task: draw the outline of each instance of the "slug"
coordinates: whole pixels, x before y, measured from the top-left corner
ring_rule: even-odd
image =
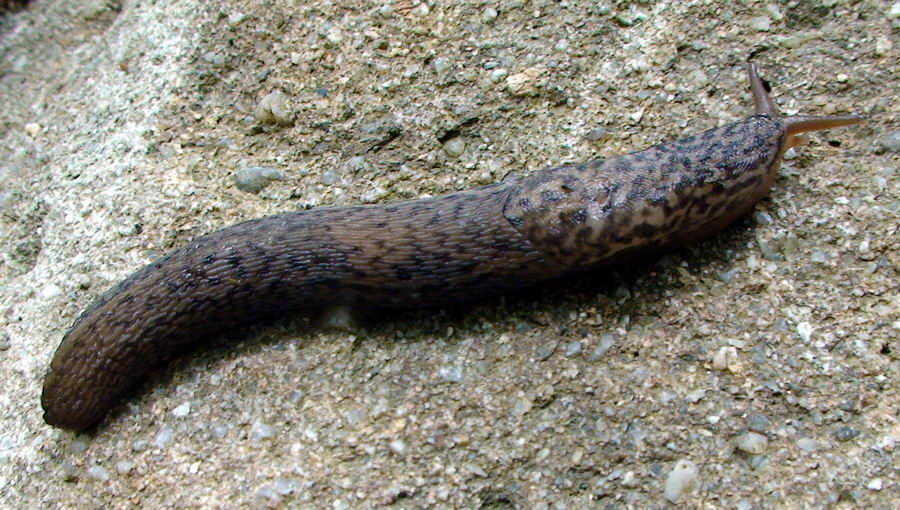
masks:
[[[779,116],[753,63],[747,65],[756,114],[738,122],[622,156],[551,168],[467,191],[437,197],[380,205],[320,208],[271,216],[234,225],[201,237],[141,269],[102,295],[78,317],[57,348],[44,382],[41,402],[47,424],[79,431],[97,422],[123,395],[164,362],[215,335],[245,325],[303,309],[433,306],[502,293],[574,272],[588,270],[630,256],[677,247],[708,237],[748,212],[772,187],[783,152],[795,144],[799,133],[859,123],[861,116]]]

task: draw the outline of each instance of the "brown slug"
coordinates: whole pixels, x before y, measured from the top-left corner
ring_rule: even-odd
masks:
[[[224,331],[298,310],[372,306],[393,308],[431,306],[502,293],[570,273],[600,266],[625,256],[668,249],[708,237],[748,212],[772,187],[783,152],[795,144],[798,133],[859,123],[861,116],[779,116],[753,64],[747,64],[756,113],[742,121],[622,156],[541,170],[529,176],[509,178],[500,183],[437,197],[381,205],[322,208],[276,215],[237,224],[199,238],[139,270],[98,298],[75,322],[58,347],[45,380],[41,400],[47,424],[80,431],[97,422],[120,397],[164,361]]]

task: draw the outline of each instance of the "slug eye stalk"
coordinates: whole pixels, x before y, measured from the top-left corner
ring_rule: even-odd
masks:
[[[748,61],[747,66],[751,90],[754,101],[756,114],[768,114],[778,117],[785,132],[785,149],[797,145],[798,139],[797,135],[806,132],[828,129],[856,124],[863,121],[864,117],[857,115],[829,116],[813,116],[803,115],[782,117],[767,91],[759,75],[757,65]]]

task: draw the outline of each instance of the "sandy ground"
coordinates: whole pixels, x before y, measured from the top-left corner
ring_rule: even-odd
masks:
[[[898,106],[900,4],[885,1],[697,2],[404,1],[362,6],[352,1],[33,1],[28,9],[0,20],[0,477],[0,506],[11,508],[239,507],[354,508],[667,508],[787,508],[895,508],[898,497],[898,420],[900,149]],[[354,334],[325,330],[303,315],[249,332],[241,342],[216,341],[161,371],[90,433],[75,435],[43,424],[39,400],[42,377],[64,331],[95,296],[143,264],[205,232],[267,214],[333,204],[380,203],[465,189],[547,166],[618,154],[740,119],[752,109],[742,64],[753,54],[785,113],[859,113],[870,119],[862,126],[817,134],[788,157],[774,191],[748,218],[695,248],[523,293],[451,308],[391,315]],[[238,189],[232,176],[248,166],[276,169],[282,175],[254,194]],[[273,100],[280,124],[258,111]]]

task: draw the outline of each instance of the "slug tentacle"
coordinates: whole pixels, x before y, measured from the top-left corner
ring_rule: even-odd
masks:
[[[46,423],[68,429],[83,430],[102,418],[112,405],[159,364],[221,332],[302,309],[434,306],[497,294],[620,259],[629,254],[654,252],[708,237],[750,210],[771,189],[782,154],[798,133],[858,123],[861,117],[780,117],[752,63],[747,68],[757,113],[742,121],[623,156],[542,170],[528,177],[510,176],[499,183],[449,195],[376,206],[336,207],[276,215],[235,225],[199,238],[138,271],[101,296],[75,322],[58,347],[45,380],[41,399]]]

